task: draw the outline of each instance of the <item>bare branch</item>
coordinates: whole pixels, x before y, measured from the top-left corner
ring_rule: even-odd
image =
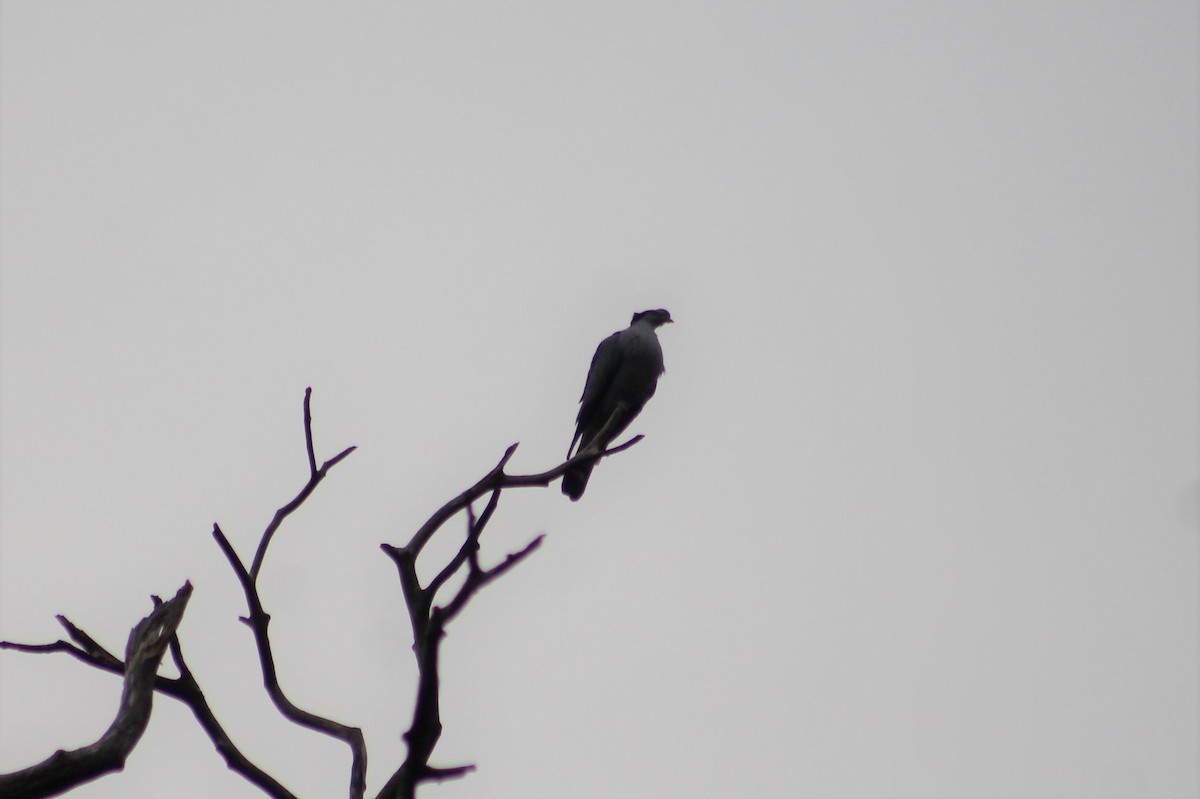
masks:
[[[489,570],[483,570],[478,567],[478,561],[474,562],[465,582],[459,591],[444,609],[444,623],[447,623],[457,616],[472,596],[480,589],[514,567],[540,547],[545,537],[544,534],[538,536],[522,549],[507,556],[501,563]]]
[[[171,639],[170,648],[173,660],[180,673],[177,698],[187,704],[225,762],[228,767],[275,799],[297,799],[294,795],[276,780],[249,760],[234,744],[217,719],[184,658],[179,640],[176,636]]]
[[[507,475],[504,470],[519,445],[511,444],[495,467],[474,485],[439,508],[413,535],[405,546],[380,545],[397,567],[413,633],[413,648],[418,667],[417,697],[409,730],[403,735],[408,745],[408,756],[380,792],[379,799],[413,799],[417,784],[462,776],[474,767],[436,768],[428,764],[442,731],[438,698],[439,687],[438,656],[446,625],[460,614],[471,598],[484,586],[504,575],[540,547],[545,537],[540,535],[519,551],[507,555],[503,561],[490,569],[484,569],[479,562],[480,536],[496,510],[502,490],[509,488],[548,485],[578,463],[592,461],[624,451],[643,439],[640,435],[619,446],[604,451],[594,444],[546,472],[530,475]],[[467,533],[464,542],[448,563],[439,570],[426,587],[421,586],[416,570],[416,560],[425,546],[447,521],[461,510],[467,516]],[[468,575],[452,598],[443,606],[434,606],[434,597],[447,582],[465,566]],[[490,497],[483,513],[476,517],[473,503],[490,492]],[[606,425],[606,431],[615,423],[615,412]]]
[[[498,489],[493,492],[488,504],[485,507],[484,511],[474,523],[474,526],[479,530],[476,534],[477,539],[489,521],[497,508],[501,491]]]
[[[98,660],[105,662],[111,665],[123,668],[120,660],[110,653],[82,630],[77,627],[62,614],[56,616],[57,621],[64,627],[70,637],[81,647],[84,652]]]
[[[420,641],[424,637],[429,615],[430,597],[429,592],[421,587],[416,572],[415,559],[407,549],[394,547],[385,543],[380,546],[396,564],[402,589],[412,628],[414,642]]]
[[[172,600],[161,604],[132,629],[126,651],[125,679],[118,713],[111,725],[96,743],[70,752],[60,750],[41,763],[18,772],[0,776],[0,794],[11,799],[27,799],[54,796],[113,771],[119,771],[145,731],[151,714],[157,667],[181,619],[192,591],[191,583],[185,583]]]
[[[318,473],[324,476],[325,473],[334,466],[357,449],[357,446],[350,446],[337,455],[331,458],[324,463]]]
[[[125,674],[125,664],[120,660],[94,656],[65,641],[60,640],[51,644],[33,645],[4,641],[0,641],[0,648],[29,653],[43,654],[62,652],[71,656],[83,663],[105,672],[121,675]],[[155,690],[177,699],[184,699],[179,688],[178,680],[157,675],[155,681]]]
[[[365,741],[360,729],[336,722],[300,708],[287,697],[279,683],[268,631],[270,618],[263,608],[257,589],[255,577],[246,570],[219,526],[214,524],[213,536],[231,564],[245,595],[249,615],[243,618],[253,632],[260,662],[264,687],[272,701],[283,716],[296,724],[322,733],[343,741],[350,747],[352,756],[350,790],[350,799],[361,799],[365,791],[366,759]]]
[[[519,487],[544,487],[560,477],[571,467],[579,463],[608,457],[624,451],[641,441],[645,436],[638,435],[623,444],[601,451],[594,451],[590,447],[545,472],[529,475],[509,475],[504,472],[504,468],[519,444],[513,444],[506,451],[500,462],[486,475],[473,486],[446,503],[428,519],[409,541],[406,547],[418,555],[428,541],[447,520],[490,491]]]
[[[479,547],[479,538],[498,505],[501,489],[495,489],[482,515],[476,518],[472,507],[469,503],[466,509],[468,518],[467,537],[456,556],[436,575],[425,590],[431,603],[440,587],[469,560],[476,557]]]
[[[596,442],[545,473],[511,476],[504,471],[519,445],[513,443],[487,475],[437,510],[403,547],[380,545],[396,564],[412,628],[419,677],[411,727],[403,734],[409,754],[378,796],[411,799],[418,784],[458,778],[474,770],[475,766],[434,767],[428,763],[442,732],[439,703],[439,652],[447,628],[480,589],[507,573],[542,545],[543,534],[489,569],[480,565],[480,537],[495,513],[503,489],[548,485],[574,466],[622,452],[642,440],[640,435],[606,451]],[[96,668],[126,675],[126,689],[117,721],[97,744],[71,753],[58,752],[45,763],[0,779],[0,795],[17,797],[49,795],[123,766],[124,760],[144,730],[154,689],[187,703],[227,765],[275,799],[296,799],[290,791],[255,765],[238,750],[216,718],[185,659],[175,631],[179,618],[161,620],[176,606],[180,615],[192,588],[187,584],[173,600],[162,604],[134,630],[153,637],[153,646],[134,645],[133,634],[124,663],[64,617],[57,617],[73,643],[64,640],[40,645],[0,642],[0,648],[33,653],[63,652]],[[355,450],[352,445],[318,466],[312,431],[311,389],[306,389],[303,409],[308,481],[291,501],[278,509],[262,535],[249,569],[219,526],[213,526],[213,536],[242,587],[248,610],[242,621],[252,628],[265,689],[281,714],[290,721],[346,742],[352,753],[349,799],[361,799],[365,791],[366,753],[362,731],[296,707],[280,686],[269,635],[270,616],[265,610],[256,585],[268,546],[284,520],[304,503],[331,469]],[[416,560],[427,543],[451,517],[464,510],[468,526],[462,546],[425,588],[417,575]],[[94,756],[94,749],[111,746],[114,740],[126,747],[116,760],[103,748],[104,764],[98,771],[45,793],[11,793],[9,779],[45,768],[44,774],[79,772],[72,759]],[[465,567],[467,577],[443,606],[434,605],[438,591]],[[174,679],[157,675],[157,667],[168,645],[180,676]],[[476,515],[473,503],[490,493],[482,514]],[[614,424],[615,412],[604,429]],[[150,629],[146,624],[160,618]]]
[[[463,766],[438,768],[436,767],[427,767],[423,776],[423,781],[443,782],[452,779],[460,778],[476,770],[476,766],[468,764]]]
[[[294,795],[247,759],[234,745],[217,720],[183,657],[177,634],[171,638],[170,651],[181,676],[175,679],[156,675],[154,689],[181,702],[190,708],[230,768],[239,773],[275,799],[295,799]],[[93,641],[94,648],[104,655],[87,652],[70,643],[61,640],[51,644],[33,645],[0,642],[0,648],[31,653],[63,652],[97,669],[117,674],[125,674],[125,664],[108,653]],[[92,641],[91,637],[61,616],[60,621],[71,631],[72,637]]]
[[[325,477],[329,470],[355,450],[354,446],[349,447],[317,468],[312,432],[311,405],[311,388],[306,388],[304,404],[304,427],[308,462],[310,470],[309,480],[294,499],[277,510],[261,539],[249,573],[256,579],[261,569],[268,545],[286,517],[300,507]]]
[[[213,535],[234,571],[244,592],[249,614],[242,619],[252,630],[259,657],[264,687],[280,713],[294,723],[344,741],[350,747],[352,758],[349,792],[350,799],[361,799],[365,791],[367,753],[361,729],[342,724],[300,708],[288,698],[279,683],[268,631],[270,618],[263,607],[257,588],[257,582],[269,544],[284,520],[304,503],[327,474],[329,470],[355,450],[353,446],[347,448],[318,468],[312,434],[311,388],[306,388],[303,408],[303,418],[307,459],[309,467],[309,479],[294,499],[277,510],[260,539],[252,565],[248,570],[218,525],[214,525]]]
[[[85,662],[93,662],[89,655],[76,647],[64,641],[60,640],[53,643],[36,645],[5,641],[0,641],[0,649],[9,649],[15,651],[27,653],[47,653],[60,651],[68,653]]]
[[[304,426],[307,454],[310,472],[310,476],[316,477],[317,471],[315,453],[312,432],[311,401],[311,397],[312,391],[311,387],[306,387],[303,407],[304,409]]]
[[[231,565],[240,582],[244,585],[248,583],[253,583],[253,579],[247,571],[243,563],[226,536],[220,528],[218,524],[214,523],[213,528],[213,537]]]
[[[115,674],[125,674],[125,665],[121,660],[115,657],[62,615],[55,617],[67,631],[69,636],[78,643],[74,644],[60,639],[54,643],[35,645],[4,641],[0,641],[0,648],[29,653],[39,653],[64,652],[87,664]]]

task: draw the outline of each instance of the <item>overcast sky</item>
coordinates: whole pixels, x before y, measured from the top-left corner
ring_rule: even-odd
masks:
[[[0,639],[55,641],[61,612],[115,651],[158,595],[195,583],[180,637],[220,720],[247,755],[302,797],[345,796],[349,758],[343,744],[283,723],[264,696],[239,587],[209,533],[217,521],[247,558],[271,516],[307,479],[300,403],[311,385],[318,458],[359,445],[276,537],[261,580],[284,688],[299,705],[365,730],[372,794],[401,761],[416,674],[395,569],[377,546],[397,543],[519,441],[512,472],[548,470],[564,456],[593,348],[643,308],[667,307],[678,322],[661,333],[668,371],[632,432],[647,439],[599,467],[577,505],[553,489],[507,493],[483,543],[491,563],[544,531],[544,547],[469,605],[444,645],[442,765],[478,764],[469,778],[423,790],[428,798],[1195,797],[1198,781],[1197,278],[1197,9],[1194,3],[594,3],[4,2],[0,20],[0,292]],[[121,681],[67,658],[0,652],[0,772],[96,739],[115,714]],[[122,772],[76,792],[81,799],[261,796],[226,767],[185,707],[160,696],[148,732]]]

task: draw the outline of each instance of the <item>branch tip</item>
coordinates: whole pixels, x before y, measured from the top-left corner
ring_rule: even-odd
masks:
[[[466,765],[451,767],[427,767],[422,778],[427,781],[440,782],[447,780],[460,778],[477,770],[475,764],[466,764]]]
[[[357,449],[357,445],[352,445],[324,463],[319,471],[322,474],[326,472]]]
[[[520,443],[521,442],[515,442],[506,450],[497,468],[502,470],[514,454]]]

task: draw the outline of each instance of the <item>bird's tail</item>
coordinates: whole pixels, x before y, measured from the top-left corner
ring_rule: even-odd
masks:
[[[589,462],[575,465],[565,472],[562,479],[562,492],[573,501],[577,501],[583,494],[596,461],[591,459]]]

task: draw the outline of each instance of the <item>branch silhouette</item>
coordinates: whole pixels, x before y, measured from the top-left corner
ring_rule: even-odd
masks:
[[[111,772],[123,769],[125,761],[140,739],[150,719],[157,668],[182,618],[192,591],[191,583],[185,583],[170,602],[159,603],[152,613],[136,625],[131,631],[125,654],[123,691],[117,715],[105,733],[93,744],[71,751],[59,750],[43,762],[20,771],[0,776],[0,795],[13,799],[54,796]],[[85,650],[91,649],[96,657],[108,661],[112,656],[60,617]],[[4,648],[23,648],[9,645]]]
[[[608,450],[591,445],[548,471],[514,476],[504,471],[519,445],[513,443],[486,476],[436,510],[403,546],[380,545],[396,566],[412,632],[418,675],[412,719],[406,733],[407,754],[378,794],[379,799],[412,799],[419,784],[459,778],[474,770],[474,765],[434,766],[429,763],[442,732],[439,703],[439,655],[446,629],[481,589],[509,572],[537,550],[545,540],[543,534],[488,567],[480,559],[481,537],[497,510],[502,493],[510,488],[547,487],[573,466],[617,454],[640,442],[641,435]],[[123,661],[64,616],[56,616],[69,638],[44,645],[0,641],[0,648],[35,654],[64,653],[96,669],[125,676],[121,708],[111,727],[95,744],[70,752],[60,751],[35,766],[0,777],[0,794],[7,799],[31,799],[55,795],[121,767],[145,730],[156,691],[186,703],[228,767],[275,799],[297,799],[293,793],[242,754],[218,720],[187,662],[176,630],[193,588],[187,582],[170,602],[155,599],[156,609],[133,630]],[[294,723],[343,741],[351,749],[349,799],[362,799],[365,793],[367,753],[362,730],[301,709],[281,688],[269,634],[270,619],[257,588],[269,546],[287,518],[300,508],[333,467],[357,449],[351,445],[318,466],[312,431],[311,390],[304,395],[303,422],[309,478],[294,498],[277,510],[259,539],[249,568],[218,523],[211,532],[246,596],[247,615],[239,619],[252,630],[265,689],[280,714]],[[464,543],[424,586],[416,570],[417,557],[448,520],[462,512],[467,519]],[[157,674],[159,664],[168,649],[180,676],[174,679]],[[438,604],[440,593],[456,575],[463,575],[458,587]],[[618,422],[615,411],[597,438]],[[482,512],[476,514],[475,503],[487,496]]]
[[[239,619],[251,628],[259,658],[264,687],[280,714],[296,724],[344,741],[351,750],[350,799],[362,799],[365,791],[367,754],[365,742],[361,729],[334,721],[301,708],[286,695],[280,684],[269,635],[270,615],[265,611],[258,591],[257,582],[269,544],[285,519],[305,502],[331,469],[357,448],[351,445],[317,468],[313,442],[310,387],[305,389],[303,421],[310,476],[307,482],[294,499],[277,510],[260,539],[252,566],[249,571],[218,524],[213,525],[213,536],[234,572],[243,590],[248,608],[248,615]]]
[[[480,589],[507,573],[540,547],[545,535],[536,536],[523,548],[506,556],[499,564],[485,569],[479,561],[480,539],[506,488],[546,487],[574,465],[618,454],[642,440],[640,435],[607,451],[591,446],[548,471],[527,475],[509,475],[504,470],[519,445],[514,442],[491,471],[471,487],[438,509],[401,548],[384,543],[380,546],[396,565],[413,635],[413,649],[418,669],[417,695],[410,727],[403,735],[408,747],[407,757],[378,794],[378,799],[412,799],[419,784],[457,778],[474,770],[474,766],[433,767],[429,762],[442,732],[439,702],[439,651],[447,627]],[[449,519],[462,511],[467,515],[467,537],[456,554],[425,587],[420,584],[415,562],[425,546]],[[461,586],[444,605],[434,605],[437,594],[450,578],[466,567],[467,572]],[[490,493],[489,501],[477,518],[472,504]],[[615,411],[600,432],[605,433],[619,420]]]

